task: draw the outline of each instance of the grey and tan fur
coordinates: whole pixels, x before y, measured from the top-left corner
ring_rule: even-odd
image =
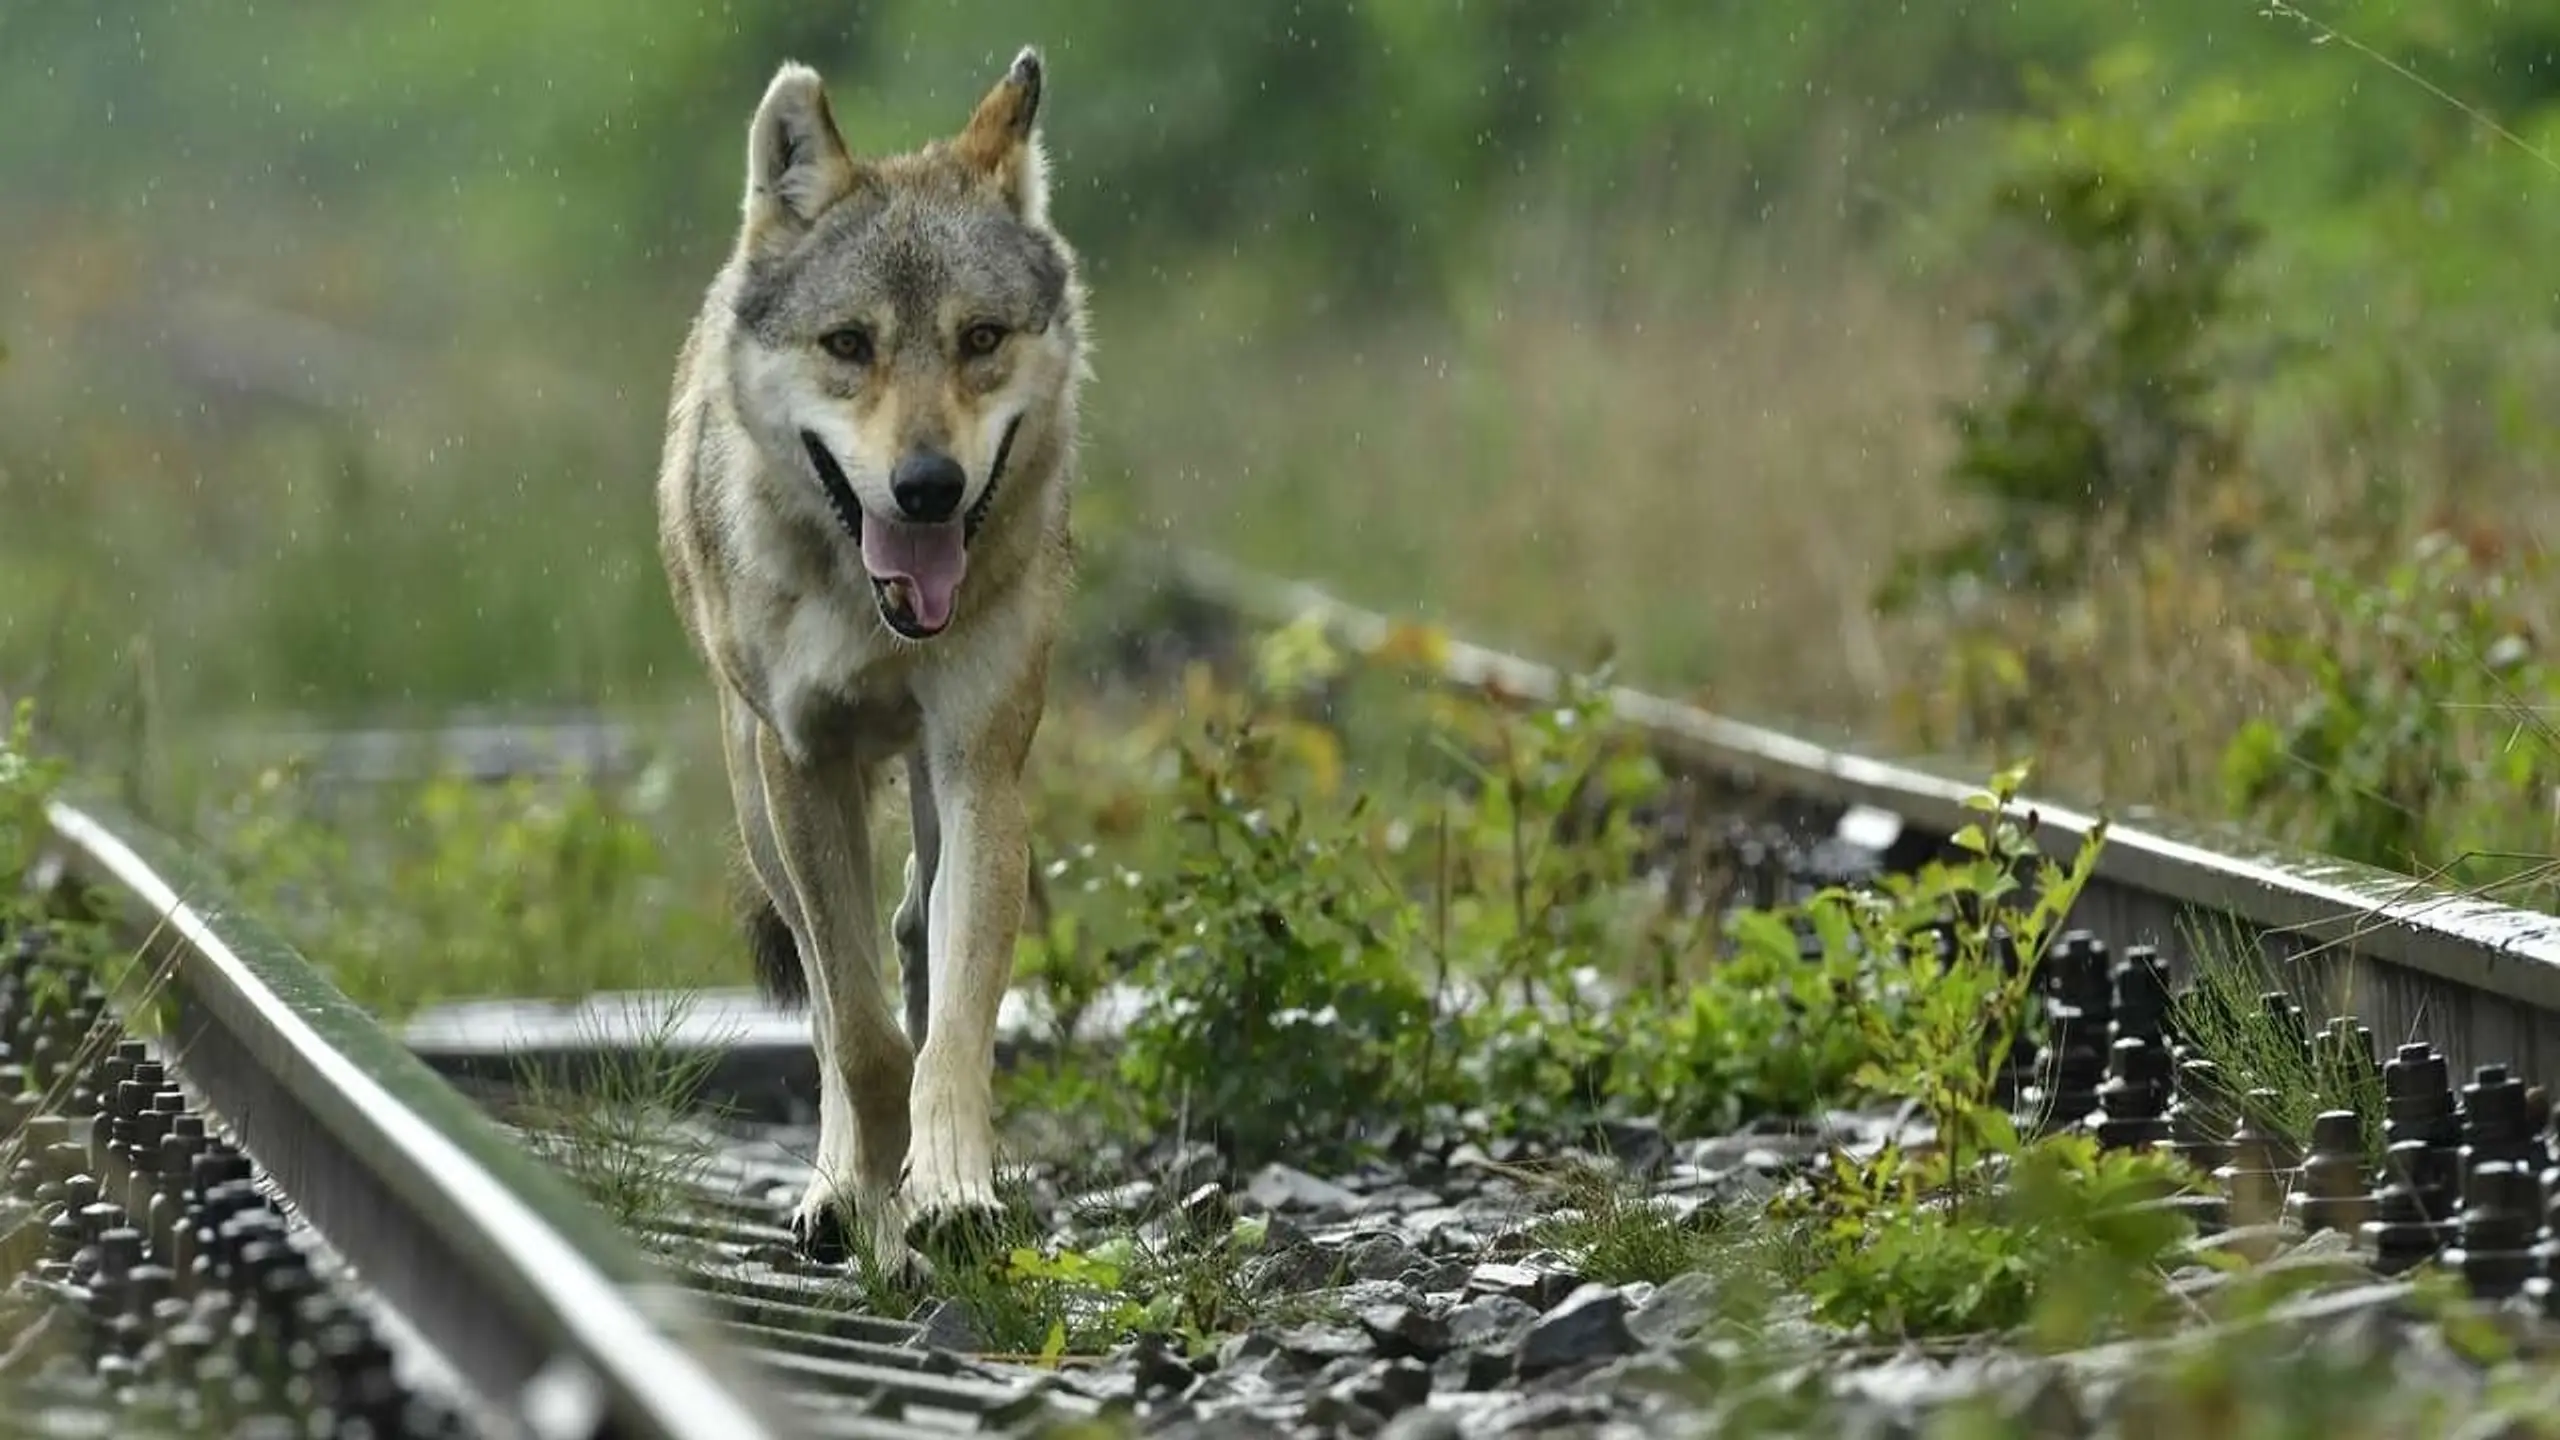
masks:
[[[1034,128],[1045,76],[1027,47],[955,135],[903,154],[857,157],[844,145],[815,72],[783,64],[751,121],[743,225],[679,355],[658,492],[663,561],[681,619],[717,682],[728,773],[753,881],[749,932],[766,989],[809,1001],[821,1082],[818,1167],[793,1222],[806,1243],[830,1245],[852,1217],[882,1260],[902,1260],[909,1226],[969,1217],[993,1206],[993,1034],[1026,896],[1028,846],[1021,770],[1041,716],[1050,644],[1070,585],[1069,501],[1086,339],[1073,253],[1048,224],[1045,163]],[[916,840],[893,925],[907,1000],[904,1034],[885,997],[867,821],[889,760],[905,754]]]

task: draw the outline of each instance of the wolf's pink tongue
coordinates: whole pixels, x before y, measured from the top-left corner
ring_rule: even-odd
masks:
[[[914,619],[924,628],[937,631],[948,623],[967,562],[963,527],[957,523],[926,525],[904,524],[866,515],[863,522],[861,554],[869,575],[883,581],[901,579],[909,581]]]

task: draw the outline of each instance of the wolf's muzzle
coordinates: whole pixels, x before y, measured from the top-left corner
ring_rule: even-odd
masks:
[[[864,512],[846,474],[822,440],[813,432],[803,429],[798,435],[830,505],[845,531],[858,542],[862,538]],[[1005,472],[1023,418],[1018,414],[1009,422],[991,466],[987,485],[963,518],[966,536],[972,540],[990,512]],[[958,495],[940,501],[938,511],[929,518],[899,492],[899,479],[893,474],[892,493],[911,518],[928,522],[946,518]],[[931,458],[951,467],[955,475],[961,473],[956,463],[939,456]],[[920,457],[912,457],[898,466],[902,473]]]

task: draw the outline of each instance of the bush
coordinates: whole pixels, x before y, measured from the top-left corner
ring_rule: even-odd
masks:
[[[1641,994],[1632,1001],[1607,1052],[1617,1056],[1607,1087],[1619,1109],[1657,1116],[1676,1132],[1696,1134],[1723,1133],[1758,1115],[1811,1115],[1851,1094],[1851,1079],[1874,1055],[1853,1013],[1853,998],[1865,988],[1862,958],[1848,949],[1819,946],[1807,957],[1787,916],[1772,912],[1744,912],[1731,926],[1732,951],[1715,963],[1706,980],[1674,992]]]
[[[1150,998],[1124,1038],[1119,1066],[1151,1127],[1206,1133],[1242,1165],[1283,1157],[1300,1166],[1339,1163],[1356,1154],[1365,1131],[1418,1117],[1427,1098],[1431,1000],[1412,961],[1411,910],[1360,868],[1364,858],[1348,827],[1359,807],[1339,819],[1312,819],[1302,806],[1260,788],[1271,760],[1271,736],[1247,725],[1223,747],[1216,733],[1182,748],[1183,799],[1171,819],[1192,839],[1175,868],[1158,870],[1135,898],[1151,929],[1135,981]]]
[[[1173,815],[1191,842],[1126,888],[1089,883],[1052,890],[1055,911],[1027,944],[1060,1010],[1081,1003],[1092,959],[1067,960],[1088,902],[1102,931],[1126,905],[1147,931],[1129,950],[1145,1000],[1116,1068],[1142,1128],[1209,1132],[1240,1161],[1341,1162],[1367,1138],[1438,1117],[1478,1131],[1576,1140],[1604,1119],[1652,1118],[1686,1134],[1717,1133],[1764,1114],[1807,1115],[1863,1097],[1918,1095],[1955,1145],[1992,1145],[1966,1128],[1990,1100],[1996,1061],[2028,1018],[2032,971],[2089,868],[2042,863],[2012,808],[2021,773],[2004,774],[1980,799],[1981,821],[1959,838],[1970,858],[1770,911],[1696,912],[1646,869],[1634,806],[1660,797],[1661,773],[1610,726],[1605,683],[1585,677],[1550,705],[1434,705],[1425,725],[1446,768],[1410,793],[1369,789],[1340,809],[1302,803],[1281,782],[1307,773],[1289,754],[1339,759],[1261,692],[1191,697],[1213,717],[1182,742]],[[2019,961],[2004,965],[1994,927]]]
[[[2535,555],[2498,555],[2433,532],[2375,575],[2330,560],[2296,556],[2287,565],[2308,597],[2303,626],[2254,629],[2252,650],[2299,699],[2287,715],[2253,719],[2229,742],[2222,775],[2231,808],[2323,852],[2408,872],[2448,862],[2456,880],[2490,883],[2541,863],[2526,854],[2548,850],[2560,760],[2548,709],[2560,696],[2560,679],[2537,644],[2534,582],[2544,578],[2545,562]]]
[[[628,790],[579,776],[522,777],[490,785],[452,774],[348,797],[346,809],[328,809],[305,775],[274,767],[212,816],[205,829],[246,901],[272,919],[351,996],[391,1017],[445,997],[501,994],[561,998],[659,983],[710,967],[724,974],[734,965],[735,940],[719,909],[680,889],[648,820],[660,790],[649,775]]]
[[[31,917],[23,886],[51,833],[46,808],[63,775],[60,763],[37,753],[32,702],[21,701],[13,708],[6,731],[0,733],[0,932]]]
[[[1819,1225],[1807,1287],[1819,1318],[1888,1337],[1937,1337],[2012,1330],[2042,1320],[2053,1344],[2077,1344],[2169,1313],[2170,1300],[2157,1283],[2169,1251],[2193,1232],[2179,1214],[2144,1205],[2189,1184],[2171,1159],[2149,1152],[2102,1152],[2089,1136],[2057,1135],[2005,1148],[2007,1188],[1988,1194],[1960,1171],[1894,1150],[1865,1168],[1839,1167],[1840,1185]]]
[[[2004,166],[1988,198],[1986,248],[2003,279],[1982,319],[1989,368],[1985,396],[1949,407],[1958,445],[1947,475],[1953,489],[1988,503],[1988,523],[1947,548],[1912,558],[1886,589],[1887,608],[1908,604],[1917,588],[1966,579],[2043,590],[2079,579],[2103,530],[2141,527],[2160,517],[2180,489],[2224,474],[2236,460],[2236,433],[2212,408],[2222,381],[2221,328],[2236,303],[2238,275],[2257,237],[2230,190],[2199,169],[2193,155],[2240,115],[2224,91],[2160,109],[2150,55],[2131,47],[2108,53],[2074,88],[2038,78],[2038,110],[2009,123]]]

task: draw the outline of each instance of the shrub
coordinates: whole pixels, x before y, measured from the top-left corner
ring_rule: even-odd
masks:
[[[2233,810],[2327,853],[2406,871],[2449,859],[2456,879],[2485,882],[2508,878],[2525,865],[2516,851],[2547,849],[2560,756],[2546,712],[2560,693],[2560,679],[2537,645],[2534,582],[2545,577],[2538,557],[2489,554],[2433,532],[2374,575],[2319,557],[2293,556],[2287,566],[2308,595],[2303,626],[2252,629],[2251,650],[2300,698],[2288,715],[2253,719],[2232,739],[2223,757],[2224,791]]]
[[[2035,76],[2036,110],[2009,123],[2003,160],[1985,208],[1985,248],[2002,278],[1981,318],[1989,370],[1982,397],[1949,406],[1958,445],[1947,475],[1953,488],[1988,504],[1987,523],[1941,550],[1907,557],[1880,597],[1887,609],[1903,608],[1925,590],[1964,580],[2045,591],[2080,579],[2099,534],[2147,525],[2190,483],[2224,474],[2237,459],[2235,428],[2213,408],[2224,379],[2223,325],[2237,303],[2240,270],[2258,236],[2232,196],[2194,157],[2242,115],[2230,91],[2212,91],[2163,109],[2148,53],[2131,46],[2105,54],[2076,87]]]
[[[304,774],[274,767],[212,816],[205,829],[246,901],[269,917],[354,998],[392,1016],[446,996],[500,994],[559,997],[658,983],[704,966],[730,967],[736,944],[718,910],[678,887],[648,819],[659,792],[649,776],[627,790],[580,776],[522,777],[491,785],[453,774],[353,796],[333,810]]]
[[[21,701],[13,708],[6,731],[0,733],[0,930],[28,917],[29,900],[22,887],[50,835],[47,806],[62,777],[61,763],[38,753],[35,743],[33,702]]]
[[[1302,1166],[1339,1162],[1356,1153],[1364,1131],[1418,1116],[1429,1092],[1423,1056],[1432,1026],[1431,1000],[1412,963],[1411,910],[1370,872],[1350,828],[1360,806],[1340,817],[1319,817],[1263,788],[1273,741],[1249,723],[1228,738],[1214,733],[1182,747],[1183,798],[1171,818],[1192,841],[1174,867],[1157,871],[1136,897],[1150,931],[1135,980],[1151,997],[1124,1038],[1119,1071],[1141,1100],[1143,1120],[1160,1129],[1182,1126],[1208,1134],[1240,1164],[1285,1157]]]

